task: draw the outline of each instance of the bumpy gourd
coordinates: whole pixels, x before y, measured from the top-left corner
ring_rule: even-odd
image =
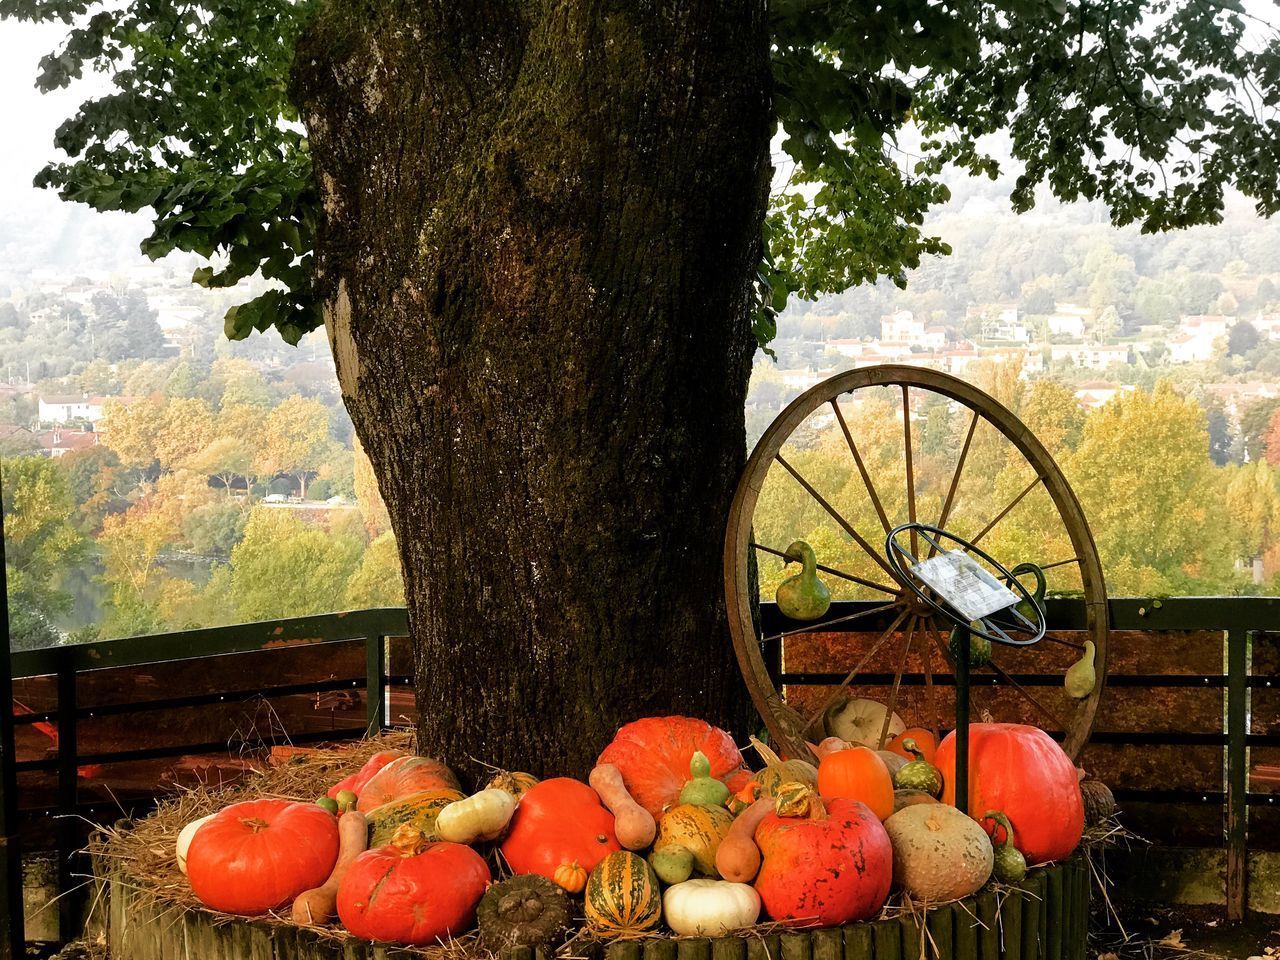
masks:
[[[785,551],[788,562],[802,562],[802,569],[799,573],[784,580],[777,589],[775,597],[779,611],[792,620],[811,621],[823,616],[829,608],[831,601],[830,591],[816,576],[816,556],[811,546],[806,541],[796,540]]]
[[[973,621],[970,624],[969,649],[969,663],[971,667],[980,667],[989,664],[992,658],[992,645],[990,640],[972,632],[974,630],[983,630],[981,622]],[[965,628],[955,627],[951,631],[949,647],[953,658],[958,659],[960,655],[961,643],[961,631]]]
[[[1084,651],[1080,659],[1068,668],[1064,677],[1064,687],[1068,695],[1076,699],[1084,699],[1091,695],[1096,685],[1097,680],[1095,665],[1095,646],[1092,640],[1085,640],[1084,645]]]
[[[690,764],[691,779],[682,789],[678,799],[680,804],[692,804],[718,807],[724,805],[730,795],[729,788],[721,781],[710,775],[711,767],[708,757],[699,750],[693,754]]]
[[[1005,837],[1002,843],[995,845],[993,871],[996,878],[1002,882],[1011,884],[1020,882],[1027,874],[1027,864],[1024,856],[1014,845],[1014,830],[1008,818],[1000,811],[988,811],[982,819],[991,820],[1004,829]]]
[[[477,915],[481,941],[494,954],[509,947],[534,947],[557,942],[571,925],[571,905],[567,893],[552,881],[535,874],[524,874],[491,885],[479,903]]]
[[[934,765],[925,760],[915,740],[910,737],[902,741],[902,747],[910,753],[914,758],[899,769],[894,778],[894,784],[896,788],[920,790],[934,797],[941,793],[943,785],[941,773]]]

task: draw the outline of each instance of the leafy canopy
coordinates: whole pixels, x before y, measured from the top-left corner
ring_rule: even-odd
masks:
[[[948,245],[923,231],[925,213],[949,195],[940,175],[949,167],[995,177],[1001,169],[986,144],[1004,138],[1020,171],[1011,200],[1017,211],[1030,209],[1041,186],[1063,200],[1102,200],[1118,226],[1138,222],[1146,232],[1219,221],[1225,187],[1234,184],[1267,216],[1279,209],[1276,103],[1280,98],[1280,40],[1237,0],[1009,0],[939,4],[916,0],[775,0],[772,6],[774,109],[790,176],[774,198],[764,226],[764,258],[756,279],[758,339],[766,344],[791,293],[809,298],[886,276],[901,287],[923,255],[949,253]],[[152,258],[183,249],[216,261],[193,275],[195,283],[222,288],[259,272],[278,286],[228,311],[225,333],[236,340],[273,326],[291,343],[322,323],[311,287],[311,251],[319,199],[311,179],[306,137],[287,95],[290,60],[310,9],[308,0],[0,0],[0,16],[67,23],[67,42],[42,61],[37,84],[46,91],[64,86],[91,70],[113,75],[114,91],[84,104],[57,132],[56,145],[70,157],[44,168],[36,182],[101,210],[154,210],[154,228],[142,248]],[[909,124],[923,136],[909,151],[898,145]]]

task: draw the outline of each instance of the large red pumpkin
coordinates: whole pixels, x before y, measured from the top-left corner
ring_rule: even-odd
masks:
[[[600,755],[597,764],[609,763],[617,767],[632,798],[656,818],[669,806],[676,803],[681,790],[690,779],[690,762],[695,752],[700,751],[710,760],[710,776],[724,781],[735,791],[745,785],[751,776],[745,770],[741,753],[728,733],[699,719],[677,716],[644,718],[624,725]]]
[[[368,812],[382,805],[423,791],[444,789],[461,790],[456,775],[443,763],[431,758],[408,756],[392,760],[376,772],[358,792],[357,809],[361,812]]]
[[[316,804],[274,799],[263,799],[232,804],[219,812],[196,832],[187,851],[187,873],[194,893],[206,906],[228,913],[253,916],[288,904],[300,893],[323,884],[335,865],[339,847],[337,819]]]
[[[588,785],[574,779],[561,777],[542,781],[532,787],[521,797],[502,847],[502,853],[515,874],[538,874],[553,880],[559,867],[576,863],[588,873],[609,853],[622,849],[615,835],[613,814],[602,805],[596,792]]]
[[[1014,826],[1015,845],[1032,865],[1065,858],[1075,849],[1083,834],[1084,812],[1075,766],[1054,740],[1041,729],[1028,725],[999,723],[976,723],[969,726],[968,811],[975,816],[992,809],[1004,812]],[[940,743],[934,760],[944,779],[943,802],[954,805],[955,739],[953,732]]]
[[[890,840],[879,818],[863,802],[837,797],[826,802],[826,815],[816,819],[768,814],[756,829],[755,838],[763,859],[754,885],[768,914],[773,919],[792,926],[835,926],[869,919],[881,909],[891,889],[893,855]]]
[[[338,793],[344,790],[349,790],[358,796],[371,778],[392,761],[406,756],[404,751],[397,750],[379,751],[372,755],[359,770],[336,783],[328,790],[327,795],[331,798],[336,798]]]
[[[467,845],[445,842],[420,844],[411,840],[406,844],[390,844],[359,854],[340,882],[337,898],[337,914],[349,932],[364,939],[418,945],[444,941],[469,929],[474,924],[476,908],[492,877],[484,859]]]

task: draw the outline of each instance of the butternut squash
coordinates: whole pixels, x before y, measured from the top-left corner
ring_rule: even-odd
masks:
[[[761,865],[761,854],[754,838],[756,829],[766,816],[775,810],[775,799],[766,797],[757,800],[737,817],[717,849],[715,862],[717,871],[723,879],[738,883],[748,883],[756,877]]]
[[[657,827],[654,817],[646,810],[633,800],[626,788],[620,771],[612,764],[599,764],[590,772],[589,783],[604,804],[615,816],[614,830],[619,843],[628,850],[643,850],[651,845],[656,835]]]
[[[451,802],[441,810],[436,820],[436,833],[442,840],[464,844],[495,840],[504,832],[515,810],[516,800],[507,790],[496,788],[487,788],[467,798]]]
[[[303,925],[324,925],[335,916],[337,895],[340,882],[355,859],[367,849],[368,829],[364,814],[350,809],[339,818],[339,853],[331,874],[322,886],[301,893],[293,900],[291,915],[294,922]]]

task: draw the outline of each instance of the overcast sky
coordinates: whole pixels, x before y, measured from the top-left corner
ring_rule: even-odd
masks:
[[[4,141],[0,149],[0,207],[7,219],[34,222],[51,217],[61,219],[67,215],[66,205],[50,190],[38,190],[31,185],[32,178],[55,153],[52,143],[54,132],[61,121],[72,115],[80,102],[96,89],[105,89],[108,83],[102,78],[92,78],[73,88],[42,95],[34,86],[39,58],[59,46],[67,27],[57,23],[35,25],[0,19],[0,101],[4,122]],[[109,214],[120,221],[128,221],[128,215]]]

